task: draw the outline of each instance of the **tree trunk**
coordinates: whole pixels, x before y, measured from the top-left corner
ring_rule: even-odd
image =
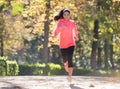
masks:
[[[99,23],[98,20],[95,20],[94,25],[94,38],[93,36],[94,39],[92,45],[91,59],[91,68],[96,69],[96,63],[97,65],[96,60],[97,53],[98,45],[98,33],[99,25],[98,27]]]
[[[113,69],[115,68],[113,58],[113,45],[111,43],[110,48],[110,62]]]
[[[3,42],[3,38],[2,35],[0,41],[1,39],[1,56],[4,56],[4,52],[3,48],[4,46]]]
[[[107,38],[105,41],[104,47],[105,59],[104,60],[105,64],[104,68],[107,70],[108,70],[109,62],[108,64],[109,52],[109,46]]]
[[[4,49],[3,36],[4,23],[3,14],[3,12],[1,12],[0,15],[0,56],[4,56]]]
[[[97,65],[98,69],[101,69],[101,62],[102,64],[101,56],[101,52],[102,50],[99,46],[98,51],[98,58]]]
[[[112,34],[110,47],[110,60],[112,68],[114,69],[115,67],[113,59],[113,43],[112,45],[113,39],[113,34]]]
[[[92,69],[96,69],[96,54],[97,54],[96,50],[97,46],[97,42],[93,42],[92,47],[91,60],[91,67]]]
[[[43,49],[44,53],[43,51],[44,55],[43,53],[44,62],[47,64],[49,56],[48,44],[49,30],[49,16],[50,4],[50,0],[45,1],[47,2],[46,5],[46,9],[45,14],[46,14],[45,18],[44,29],[44,38]]]

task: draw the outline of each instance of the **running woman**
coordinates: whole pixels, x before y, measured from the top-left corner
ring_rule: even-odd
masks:
[[[71,81],[72,80],[73,68],[73,60],[72,60],[75,44],[76,46],[75,39],[76,38],[78,38],[78,32],[76,28],[76,25],[73,19],[72,21],[70,18],[70,10],[66,9],[62,9],[54,18],[55,22],[56,20],[57,22],[56,26],[54,30],[54,35],[55,37],[59,35],[59,46],[62,56],[64,64],[65,69],[68,74],[68,81]]]

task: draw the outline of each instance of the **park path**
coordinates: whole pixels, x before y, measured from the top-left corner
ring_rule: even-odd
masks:
[[[85,76],[73,76],[73,79],[71,83],[68,82],[66,78],[68,77],[66,76],[6,76],[4,77],[0,76],[0,89],[120,89],[120,78],[108,77],[101,77]]]

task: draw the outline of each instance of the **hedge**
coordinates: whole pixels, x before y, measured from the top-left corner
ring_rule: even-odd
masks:
[[[46,65],[45,63],[41,64],[37,63],[35,64],[31,64],[26,63],[19,65],[19,72],[20,70],[19,75],[50,75],[48,76],[53,75],[66,75],[67,73],[65,71],[64,67],[59,64],[49,63]],[[92,72],[92,70],[90,69],[84,69],[81,67],[75,67],[74,70],[73,74],[76,75],[87,75],[87,74]]]
[[[3,76],[9,75],[10,76],[18,75],[19,69],[19,67],[16,61],[15,60],[13,61],[8,60],[8,57],[2,56],[4,57],[0,57],[0,75]]]

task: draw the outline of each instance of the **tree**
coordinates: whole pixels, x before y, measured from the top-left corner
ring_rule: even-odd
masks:
[[[92,43],[92,52],[91,52],[91,67],[92,69],[97,69],[97,62],[98,60],[97,60],[97,53],[98,53],[98,51],[99,51],[99,54],[100,54],[100,51],[98,50],[98,43],[99,43],[99,33],[98,33],[98,29],[99,29],[99,21],[98,18],[95,18],[95,21],[94,21],[94,37],[93,37],[93,43]],[[99,6],[99,0],[98,1],[96,1],[96,13],[98,13],[100,9],[100,6]],[[99,59],[99,63],[101,59]],[[100,55],[99,56],[100,56]]]
[[[99,20],[103,22],[102,24],[104,28],[103,27],[104,31],[102,32],[104,32],[102,36],[104,36],[101,38],[105,38],[101,40],[104,40],[104,52],[105,56],[104,59],[105,65],[105,69],[108,69],[109,67],[110,66],[110,67],[114,68],[115,66],[114,67],[113,52],[113,47],[114,49],[113,44],[115,39],[114,36],[118,30],[117,30],[119,26],[117,24],[117,28],[115,25],[113,26],[114,23],[118,24],[117,20],[118,18],[118,12],[117,12],[118,10],[117,9],[119,8],[118,4],[119,6],[119,2],[115,3],[115,2],[112,1],[114,0],[106,0],[104,1],[100,0],[101,13],[103,16],[101,20]],[[103,19],[104,17],[104,21]],[[111,64],[111,66],[109,65]]]
[[[4,21],[3,17],[4,13],[2,11],[0,14],[0,56],[4,56],[4,48],[3,35],[4,25]]]
[[[91,59],[91,67],[92,69],[96,69],[97,67],[97,56],[98,42],[98,33],[99,25],[98,27],[99,23],[98,20],[95,20],[94,25],[94,34],[92,46]]]
[[[44,37],[43,50],[44,56],[43,57],[45,61],[46,64],[48,62],[49,54],[48,44],[49,40],[48,42],[49,32],[49,24],[50,22],[49,17],[50,13],[49,15],[50,11],[50,0],[46,0],[46,6],[45,13],[46,17],[45,15],[44,29]]]

